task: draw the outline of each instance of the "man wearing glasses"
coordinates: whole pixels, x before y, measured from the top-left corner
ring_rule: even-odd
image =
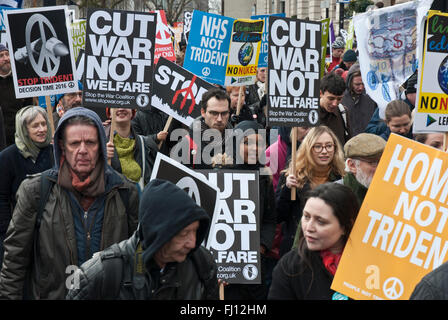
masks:
[[[348,140],[344,147],[344,151],[346,160],[346,169],[348,172],[341,181],[337,181],[349,187],[350,187],[357,197],[360,205],[361,205],[363,201],[375,173],[378,164],[386,144],[385,140],[376,135],[368,133],[362,133]]]
[[[231,140],[232,130],[232,126],[229,121],[230,115],[230,97],[224,90],[217,88],[213,88],[204,94],[200,103],[201,107],[201,116],[196,119],[189,129],[189,133],[171,150],[171,157],[190,167],[197,169],[203,169],[212,168],[212,158],[219,153],[223,154],[227,151],[225,147],[227,141]],[[185,156],[187,151],[189,157]]]

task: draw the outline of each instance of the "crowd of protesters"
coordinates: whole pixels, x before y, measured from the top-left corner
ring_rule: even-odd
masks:
[[[332,45],[332,58],[320,83],[319,117],[320,125],[316,127],[267,127],[266,68],[258,68],[256,84],[246,87],[212,88],[201,97],[201,114],[188,129],[176,121],[166,130],[167,115],[153,107],[146,111],[122,108],[115,109],[113,132],[111,128],[112,109],[98,110],[82,106],[82,91],[57,96],[54,105],[54,135],[45,109],[35,105],[31,99],[15,99],[8,47],[0,44],[0,165],[3,174],[0,183],[0,299],[218,299],[218,285],[224,285],[224,299],[332,299],[331,283],[346,243],[390,134],[395,133],[439,149],[443,146],[443,135],[439,133],[412,135],[412,126],[417,77],[415,72],[406,82],[403,98],[392,101],[386,107],[384,120],[380,118],[377,103],[365,92],[356,48],[345,50],[344,38],[338,36]],[[270,173],[259,177],[261,284],[230,284],[218,282],[216,265],[210,253],[201,245],[210,227],[210,217],[187,194],[170,182],[150,178],[157,152],[169,155],[194,170],[201,169],[263,170]],[[448,292],[434,293],[440,273],[426,276],[416,289],[413,298],[447,298]],[[75,273],[80,279],[79,287],[71,288],[66,285],[67,269],[72,266],[77,266]],[[177,128],[183,128],[186,134],[175,141],[169,136]],[[276,139],[271,141],[260,131],[277,129]],[[176,62],[183,65],[185,43],[181,44]],[[209,159],[200,157],[205,148],[212,151]],[[297,138],[296,145],[292,145],[293,132]]]

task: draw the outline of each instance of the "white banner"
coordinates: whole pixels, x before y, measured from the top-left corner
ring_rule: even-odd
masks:
[[[380,109],[380,117],[384,119],[384,110],[389,102],[400,98],[399,86],[413,74],[418,65],[418,60],[417,44],[422,42],[417,40],[422,21],[434,0],[418,0],[376,10],[357,15],[353,18],[358,46],[360,67],[367,94],[377,103]]]

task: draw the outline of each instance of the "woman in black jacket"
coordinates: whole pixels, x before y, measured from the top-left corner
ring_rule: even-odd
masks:
[[[302,300],[329,300],[342,294],[336,294],[330,288],[344,248],[349,236],[359,210],[357,199],[351,189],[343,185],[334,183],[325,183],[309,192],[301,220],[301,230],[298,243],[298,248],[292,250],[282,257],[273,272],[273,280],[269,293],[268,299],[281,300],[295,299]]]
[[[260,172],[259,179],[260,223],[260,241],[261,271],[262,283],[259,285],[251,284],[247,285],[239,284],[232,284],[225,287],[225,300],[233,300],[266,299],[270,280],[270,275],[272,268],[268,268],[265,254],[271,249],[275,235],[276,221],[275,198],[270,172],[268,168],[263,166],[265,151],[265,140],[259,130],[264,128],[255,121],[242,121],[234,128],[235,148],[233,158],[233,168],[239,170],[256,170]]]
[[[25,179],[28,174],[34,174],[39,173],[51,168],[54,162],[51,141],[52,140],[49,121],[45,109],[38,106],[28,106],[19,110],[16,115],[16,119],[15,144],[9,146],[0,153],[0,168],[2,168],[2,179],[0,179],[0,266],[3,259],[3,242],[16,202],[15,196],[21,182]]]

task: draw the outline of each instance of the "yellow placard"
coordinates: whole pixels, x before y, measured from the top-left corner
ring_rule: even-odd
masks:
[[[448,248],[448,154],[441,151],[400,136],[392,134],[388,140],[386,147],[345,248],[331,288],[354,299],[408,299],[421,278],[447,260]]]

